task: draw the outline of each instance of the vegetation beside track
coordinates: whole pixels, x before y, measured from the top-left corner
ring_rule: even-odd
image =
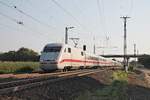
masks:
[[[112,75],[112,79],[113,77],[112,83],[108,86],[107,86],[102,89],[95,90],[94,92],[87,91],[75,99],[78,100],[127,100],[127,80],[128,74],[123,71],[116,71],[118,72],[114,72]]]
[[[40,58],[39,54],[31,49],[25,48],[23,47],[21,48],[16,51],[10,51],[2,53],[0,53],[0,61],[39,61],[39,56]]]
[[[20,73],[31,72],[39,67],[39,62],[0,62],[0,74],[9,73]]]

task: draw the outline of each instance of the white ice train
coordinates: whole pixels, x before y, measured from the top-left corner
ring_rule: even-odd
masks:
[[[76,48],[69,45],[58,43],[50,43],[52,44],[47,44],[44,48],[41,54],[40,59],[40,68],[45,71],[58,70],[64,70],[64,71],[72,69],[78,69],[89,68],[106,67],[120,67],[123,65],[120,62],[104,58],[104,57],[94,55],[94,54],[87,53],[87,52],[79,48]]]

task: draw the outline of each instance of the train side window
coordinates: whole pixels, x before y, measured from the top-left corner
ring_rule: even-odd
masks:
[[[68,48],[68,53],[71,53],[71,48]]]
[[[81,52],[82,57],[83,56],[83,52]]]

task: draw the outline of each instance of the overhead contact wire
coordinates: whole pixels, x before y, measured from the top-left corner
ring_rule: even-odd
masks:
[[[71,17],[72,17],[73,20],[81,27],[83,28],[81,29],[87,30],[86,27],[81,24],[79,20],[75,17],[73,17],[75,16],[71,14],[73,13],[71,13],[67,10],[60,4],[55,0],[50,0],[61,9],[68,15]]]
[[[30,18],[40,24],[47,27],[54,28],[54,27],[42,22],[36,18],[35,18],[29,14],[20,9],[16,6],[10,6],[7,4],[1,1],[0,2],[1,4],[10,8],[12,8],[24,15]]]

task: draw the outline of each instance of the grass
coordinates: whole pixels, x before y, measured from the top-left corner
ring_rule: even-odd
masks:
[[[31,72],[37,68],[39,67],[39,62],[0,62],[0,74],[9,73],[20,73]]]
[[[118,72],[114,72],[112,76],[113,77],[113,81],[112,81],[111,85],[107,86],[102,89],[98,89],[93,92],[87,91],[75,99],[78,100],[125,100],[129,99],[127,97],[127,75],[128,77],[127,73],[126,73],[123,71],[116,71]]]
[[[112,75],[113,79],[114,80],[123,81],[127,81],[128,75],[125,71],[116,71],[115,73],[114,71]]]

